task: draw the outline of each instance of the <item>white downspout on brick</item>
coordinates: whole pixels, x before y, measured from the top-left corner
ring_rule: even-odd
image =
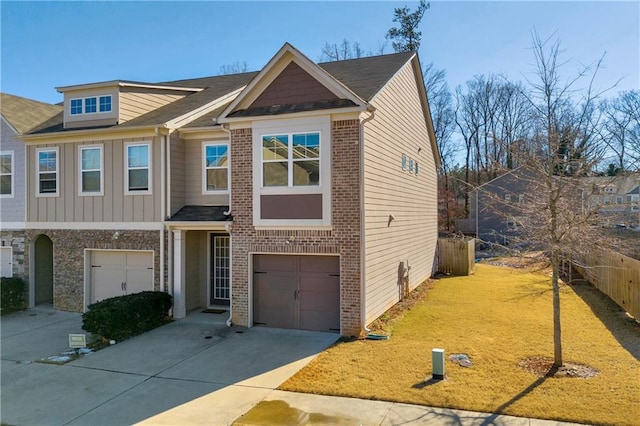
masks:
[[[233,239],[231,236],[232,230],[232,222],[229,222],[224,226],[229,235],[230,245],[229,249],[231,258],[229,272],[229,316],[225,323],[229,327],[232,327],[233,305],[233,287],[232,283],[233,271],[233,259],[232,255]],[[229,166],[229,173],[231,173],[231,133],[230,129],[223,124],[220,128],[227,133],[229,137],[228,150],[228,154],[229,158],[228,162]],[[232,209],[231,205],[232,189],[232,179],[228,179],[229,203],[229,210],[223,213],[226,215],[231,215]]]

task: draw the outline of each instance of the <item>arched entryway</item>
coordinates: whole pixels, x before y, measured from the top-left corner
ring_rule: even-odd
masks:
[[[53,299],[53,244],[51,239],[45,235],[39,235],[35,240],[33,244],[33,289],[34,298],[33,300],[35,305],[52,303]]]

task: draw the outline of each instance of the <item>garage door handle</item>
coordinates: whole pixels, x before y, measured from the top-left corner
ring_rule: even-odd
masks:
[[[295,290],[294,293],[294,300],[299,300],[299,298],[300,290]]]
[[[329,276],[336,277],[340,277],[340,274],[329,274]]]
[[[101,267],[101,265],[91,265],[92,268],[97,268]]]

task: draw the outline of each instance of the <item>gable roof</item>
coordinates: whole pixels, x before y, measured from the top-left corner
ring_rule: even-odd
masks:
[[[201,89],[173,102],[121,124],[105,126],[104,128],[132,128],[162,126],[167,126],[181,118],[180,126],[186,128],[208,127],[217,124],[219,118],[233,111],[234,106],[238,105],[251,90],[284,55],[292,56],[297,63],[339,96],[335,100],[298,105],[284,105],[277,108],[265,107],[243,114],[247,116],[290,113],[321,109],[352,107],[365,108],[367,104],[407,62],[415,56],[414,51],[316,64],[286,42],[280,50],[261,71],[153,83],[135,82],[120,80],[95,84],[117,84],[131,86],[144,86]],[[58,107],[60,113],[28,132],[32,135],[62,132],[71,132],[85,129],[64,129],[63,122],[62,108]],[[81,86],[69,86],[61,89]]]
[[[52,118],[62,114],[63,106],[54,105],[0,92],[0,111],[5,120],[12,126],[17,133],[25,133],[42,123],[47,121]]]

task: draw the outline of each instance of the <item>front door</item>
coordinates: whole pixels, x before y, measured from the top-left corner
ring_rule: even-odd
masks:
[[[213,235],[212,233],[210,243],[210,304],[215,305],[224,305],[228,306],[230,303],[230,237],[227,235]]]

